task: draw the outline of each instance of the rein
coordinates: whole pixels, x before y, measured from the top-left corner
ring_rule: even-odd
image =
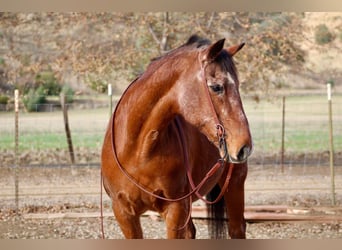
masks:
[[[219,143],[219,147],[224,146],[225,151],[225,155],[217,161],[217,162],[209,171],[202,181],[202,182],[206,182],[209,178],[211,176],[220,168],[224,167],[225,163],[225,159],[227,155],[227,150],[226,143],[224,138],[225,134],[225,130],[223,126],[220,122],[218,117],[208,89],[207,80],[205,76],[205,70],[207,63],[203,66],[199,60],[201,67],[201,75],[203,79],[203,83],[207,98],[209,102],[211,108],[211,112],[214,114],[214,118],[216,123],[217,135]],[[176,121],[178,132],[178,139],[182,148],[185,159],[185,165],[188,179],[191,187],[193,191],[196,190],[195,193],[198,198],[207,204],[214,204],[218,202],[222,198],[224,194],[227,190],[232,173],[234,164],[228,170],[224,185],[221,189],[220,193],[214,201],[209,201],[203,198],[203,197],[198,191],[200,190],[195,185],[192,178],[187,149],[185,146],[186,142],[185,141],[185,136],[181,128],[180,123],[177,118]]]
[[[225,150],[225,154],[223,158],[218,159],[217,163],[210,169],[200,183],[196,186],[192,178],[190,166],[188,156],[188,152],[186,147],[185,136],[182,129],[181,130],[180,122],[177,118],[175,119],[176,123],[178,140],[183,152],[187,177],[191,187],[191,191],[188,193],[178,198],[169,198],[158,195],[148,190],[134,179],[134,177],[130,175],[120,162],[117,155],[114,138],[114,122],[117,110],[122,98],[118,102],[113,113],[111,121],[112,131],[112,148],[114,159],[118,167],[125,176],[135,185],[141,190],[147,194],[159,199],[170,202],[175,202],[183,200],[189,198],[190,202],[189,214],[185,224],[180,228],[175,230],[183,229],[188,223],[191,217],[191,205],[192,201],[191,196],[194,194],[200,199],[207,204],[213,204],[219,201],[227,190],[232,173],[233,169],[233,164],[228,170],[225,182],[222,188],[220,193],[214,201],[209,201],[203,198],[199,191],[203,185],[207,182],[209,178],[215,174],[218,170],[226,165],[225,159],[228,153],[227,152],[226,143],[224,138],[225,136],[225,130],[223,126],[220,122],[217,115],[216,111],[211,98],[207,84],[207,80],[205,77],[205,68],[207,64],[203,66],[200,61],[201,69],[201,75],[203,79],[203,85],[206,90],[206,95],[211,107],[212,112],[214,115],[216,125],[219,147],[224,146]],[[101,198],[101,206],[102,238],[104,238],[103,225],[102,198]],[[138,78],[136,78],[128,87],[124,92],[122,97],[134,82],[135,83]],[[101,195],[102,197],[102,182],[103,184],[102,170],[101,172]]]

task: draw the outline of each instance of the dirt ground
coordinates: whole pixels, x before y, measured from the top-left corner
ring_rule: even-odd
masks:
[[[92,239],[100,238],[100,177],[99,166],[81,167],[23,167],[19,169],[19,217],[14,213],[15,205],[15,173],[13,168],[0,168],[1,197],[0,216],[0,239]],[[307,167],[285,166],[284,172],[277,166],[250,165],[248,177],[246,183],[246,206],[253,207],[261,205],[270,206],[284,206],[307,213],[318,212],[322,215],[342,216],[342,166],[335,167],[336,206],[331,206],[330,178],[329,169],[321,167]],[[253,239],[332,239],[342,238],[342,220],[335,219],[320,221],[269,221],[247,224],[247,237]],[[165,238],[166,234],[164,222],[157,216],[152,214],[142,217],[142,224],[145,238]],[[111,212],[110,202],[106,194],[104,194],[104,227],[106,239],[121,239],[123,236]],[[197,230],[197,238],[208,238],[206,220],[202,218],[195,218],[194,222]],[[197,202],[194,206],[203,206]]]

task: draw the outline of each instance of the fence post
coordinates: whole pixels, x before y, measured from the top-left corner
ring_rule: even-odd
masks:
[[[112,113],[112,85],[110,84],[108,84],[108,88],[109,104],[109,117],[111,117]]]
[[[284,163],[285,145],[285,106],[286,98],[287,97],[283,96],[282,101],[282,130],[281,153],[281,171],[283,174],[284,170]]]
[[[335,182],[334,163],[334,157],[333,138],[332,109],[331,86],[331,83],[327,83],[327,94],[328,100],[329,120],[329,157],[330,164],[331,184],[331,201],[333,206],[335,206]]]
[[[19,157],[19,90],[17,89],[16,88],[14,93],[15,109],[15,204],[16,214],[18,217],[19,213],[19,164],[20,166]]]
[[[64,121],[66,134],[68,146],[70,156],[71,160],[71,163],[74,164],[75,162],[74,152],[73,147],[72,141],[71,134],[69,126],[68,118],[68,114],[66,102],[66,97],[64,93],[61,93],[60,98],[61,96],[61,105],[63,112]]]

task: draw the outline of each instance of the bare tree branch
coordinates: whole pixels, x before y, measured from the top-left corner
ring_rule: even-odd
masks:
[[[148,22],[148,27],[149,31],[152,36],[152,37],[157,44],[159,47],[161,43],[161,42],[158,38],[156,34],[153,29],[152,25],[149,23]]]
[[[214,18],[216,14],[215,12],[212,12],[209,20],[206,27],[208,31],[210,29],[213,22]]]
[[[168,28],[170,20],[169,19],[169,14],[167,11],[164,15],[164,19],[163,28],[162,37],[160,45],[160,52],[163,53],[167,50],[168,44]]]

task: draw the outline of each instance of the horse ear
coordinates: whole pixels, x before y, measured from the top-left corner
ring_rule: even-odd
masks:
[[[210,46],[206,51],[208,52],[205,54],[203,59],[210,62],[216,59],[216,58],[222,50],[224,45],[225,39],[222,39],[211,45]]]
[[[242,49],[243,46],[244,48],[245,43],[240,43],[242,44],[232,46],[228,48],[227,49],[227,50],[230,55],[230,56],[234,56],[240,49]]]

